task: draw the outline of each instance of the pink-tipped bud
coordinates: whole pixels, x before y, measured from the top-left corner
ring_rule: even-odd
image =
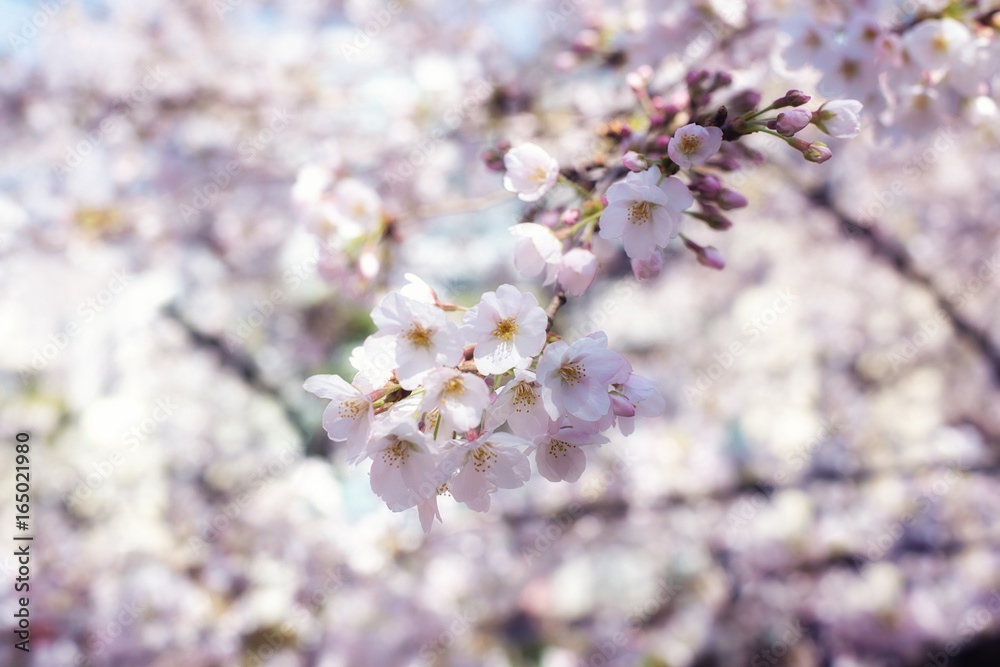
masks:
[[[798,90],[793,89],[788,91],[783,97],[779,98],[772,103],[772,108],[780,108],[788,106],[797,107],[802,105],[810,101],[811,97]]]
[[[697,255],[697,261],[704,266],[718,270],[722,270],[725,266],[725,261],[720,252],[714,246],[706,246]]]
[[[711,204],[701,202],[701,206],[705,217],[705,222],[714,229],[721,230],[729,229],[733,224],[729,219],[722,215],[718,208]]]
[[[579,208],[571,208],[564,211],[559,221],[564,225],[570,226],[579,221],[581,212]]]
[[[629,151],[623,156],[622,161],[623,165],[632,172],[640,172],[645,171],[648,167],[648,163],[644,156],[641,155],[634,151]]]
[[[768,128],[776,130],[779,134],[790,137],[809,125],[812,120],[813,114],[807,110],[801,109],[794,109],[787,112],[779,113],[772,128],[769,121]]]
[[[708,267],[719,270],[723,269],[725,265],[724,259],[719,251],[712,246],[702,246],[683,236],[683,244],[689,249],[695,252],[697,261],[701,264]]]
[[[816,163],[822,163],[828,160],[832,157],[832,153],[828,146],[821,142],[812,142],[807,150],[803,151],[804,158],[808,161]]]
[[[624,396],[617,392],[610,392],[609,396],[610,398],[612,410],[616,416],[623,417],[635,417],[635,406]]]
[[[718,205],[724,210],[732,210],[747,207],[748,201],[742,194],[730,189],[724,189],[718,197]]]
[[[497,172],[505,172],[505,167],[503,157],[497,153],[496,149],[486,149],[481,153],[481,157],[487,169]]]
[[[690,186],[690,189],[700,195],[699,198],[712,201],[718,198],[723,190],[722,185],[719,179],[712,175],[707,175]]]

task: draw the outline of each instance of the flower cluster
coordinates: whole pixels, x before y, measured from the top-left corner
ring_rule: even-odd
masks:
[[[699,244],[681,232],[684,214],[702,221],[714,230],[726,230],[732,223],[723,212],[747,206],[747,198],[722,184],[724,173],[739,168],[741,159],[753,159],[752,154],[735,146],[743,136],[759,132],[776,136],[811,162],[823,163],[833,155],[825,143],[804,141],[796,135],[811,125],[835,138],[852,138],[860,134],[862,103],[856,100],[833,100],[812,111],[801,108],[811,97],[793,89],[759,110],[760,93],[743,90],[719,105],[714,100],[733,80],[728,73],[699,70],[688,74],[679,90],[651,90],[652,68],[640,67],[626,78],[647,118],[630,124],[619,121],[608,124],[606,134],[614,142],[613,149],[621,152],[621,167],[609,170],[599,163],[561,173],[558,161],[535,143],[512,145],[504,141],[483,154],[488,168],[504,172],[504,186],[524,201],[537,202],[559,183],[572,187],[583,200],[580,206],[559,210],[545,222],[523,222],[510,229],[517,240],[514,263],[525,277],[543,276],[545,285],[557,283],[566,294],[579,297],[593,283],[599,267],[591,246],[594,231],[604,240],[620,239],[638,280],[658,276],[663,266],[663,251],[674,238],[681,237],[684,247],[694,252],[699,263],[720,270],[726,263],[716,248]]]
[[[388,293],[370,315],[377,329],[350,357],[357,372],[351,383],[336,375],[317,375],[306,380],[305,389],[329,401],[322,422],[330,440],[342,442],[352,463],[371,458],[371,488],[393,512],[417,507],[423,529],[428,532],[435,517],[439,519],[438,496],[449,495],[476,511],[488,511],[493,492],[522,486],[530,477],[529,455],[534,457],[539,474],[550,480],[578,481],[587,463],[583,447],[608,442],[600,433],[616,425],[626,434],[631,433],[635,416],[657,416],[665,406],[652,381],[633,373],[628,360],[608,348],[606,335],[597,333],[569,344],[548,333],[549,318],[534,296],[506,283],[482,296],[479,303],[467,309],[439,301],[435,292],[413,277],[412,282],[400,291]],[[465,310],[460,323],[449,319],[449,313]]]

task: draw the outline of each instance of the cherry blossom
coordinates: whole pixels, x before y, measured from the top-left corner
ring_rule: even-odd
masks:
[[[498,391],[495,401],[488,410],[484,424],[487,429],[495,430],[506,422],[512,433],[529,440],[548,431],[550,422],[558,419],[558,413],[542,398],[542,388],[533,371],[523,370],[516,370],[513,378]]]
[[[694,200],[693,195],[681,181],[673,177],[662,178],[658,167],[653,167],[643,173],[630,173],[623,182],[612,185],[607,191],[608,205],[600,217],[600,237],[607,239],[622,238],[626,253],[630,258],[644,260],[650,258],[657,248],[663,247],[678,234],[681,211],[691,206]]]
[[[396,292],[387,295],[371,314],[371,318],[379,330],[377,336],[393,336],[396,341],[395,357],[398,367],[396,373],[401,385],[407,389],[415,389],[419,384],[421,376],[435,368],[457,364],[462,354],[462,335],[457,325],[447,320],[445,314],[440,308],[408,298]]]
[[[487,431],[472,441],[462,444],[454,442],[446,455],[449,466],[459,471],[448,482],[448,489],[456,501],[465,503],[475,511],[488,511],[490,504],[490,495],[501,488],[510,489],[521,487],[530,478],[530,464],[523,450],[530,448],[532,443],[515,435],[502,432]]]
[[[543,285],[549,285],[557,279],[562,253],[562,244],[549,228],[533,223],[521,223],[510,228],[511,234],[518,238],[514,251],[514,263],[518,270],[527,278],[531,278],[544,274]]]
[[[531,293],[522,293],[513,286],[505,283],[495,291],[485,293],[480,302],[465,313],[462,328],[467,340],[476,344],[474,358],[479,373],[486,375],[503,373],[528,360],[540,352],[545,341],[547,316]]]
[[[824,133],[838,138],[847,139],[854,138],[859,134],[861,127],[860,116],[863,106],[860,101],[847,99],[849,100],[836,100],[823,104],[812,116],[812,122],[818,126]]]
[[[441,519],[437,503],[437,488],[439,484],[436,477],[437,463],[428,443],[428,436],[420,431],[411,418],[394,421],[382,421],[374,427],[367,453],[372,459],[370,474],[371,488],[387,505],[391,511],[398,512],[417,505],[423,531],[429,532],[434,517]]]
[[[596,256],[589,250],[581,248],[575,248],[562,255],[558,276],[558,282],[565,290],[568,295],[576,297],[582,296],[593,282],[597,272],[598,264]]]
[[[462,433],[479,425],[484,411],[488,406],[490,401],[489,391],[483,379],[471,373],[466,373],[450,368],[439,368],[427,374],[423,379],[425,393],[420,409],[424,412],[429,412],[435,409],[439,411],[442,426],[448,431],[455,431]]]
[[[504,157],[504,164],[506,171],[504,178],[504,187],[509,191],[518,193],[518,198],[526,202],[536,201],[555,185],[559,175],[559,163],[543,149],[535,144],[527,142],[511,148]]]
[[[602,333],[596,333],[581,339],[570,345],[562,341],[553,342],[546,347],[537,367],[537,378],[543,387],[543,399],[550,403],[550,410],[560,414],[569,414],[585,421],[596,421],[609,413],[610,407],[608,387],[614,377],[626,368],[627,363],[620,354],[607,349],[607,337]]]
[[[608,439],[598,434],[563,425],[535,438],[534,455],[538,472],[547,479],[554,482],[562,481],[577,482],[586,467],[587,461],[585,451],[581,448],[585,446],[608,443]]]
[[[323,426],[331,440],[346,442],[349,459],[357,459],[362,453],[367,442],[374,418],[373,402],[358,389],[337,375],[315,375],[305,381],[303,388],[319,397],[332,400],[323,412]]]
[[[722,141],[723,134],[721,129],[717,127],[703,127],[692,123],[678,129],[668,145],[668,155],[679,166],[684,169],[694,166],[702,165],[719,151]]]

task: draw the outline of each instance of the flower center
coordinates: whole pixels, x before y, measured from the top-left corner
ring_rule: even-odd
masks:
[[[499,321],[496,328],[493,333],[494,337],[506,341],[510,341],[518,331],[518,326],[515,318],[506,318]]]
[[[453,377],[442,387],[442,397],[454,397],[460,395],[466,391],[463,381],[460,377]]]
[[[472,463],[476,472],[484,472],[492,467],[493,463],[498,459],[497,455],[488,444],[484,444],[476,449],[472,455]]]
[[[537,182],[541,182],[547,180],[547,174],[545,170],[540,167],[535,167],[531,173],[530,179]]]
[[[646,201],[635,202],[629,210],[628,215],[628,220],[634,225],[638,225],[640,226],[650,220],[652,206],[650,202]]]
[[[570,449],[574,448],[577,446],[566,442],[558,440],[552,440],[550,443],[550,452],[553,457],[565,457]]]
[[[526,382],[519,382],[514,388],[514,396],[512,400],[512,404],[517,412],[522,412],[522,407],[528,409],[535,404],[535,395],[530,385]]]
[[[402,336],[411,342],[415,346],[429,348],[432,343],[431,337],[434,331],[419,324],[415,323]]]
[[[839,71],[845,80],[851,80],[857,78],[860,73],[860,66],[858,62],[853,60],[844,60],[839,67]]]
[[[686,154],[694,153],[702,147],[703,140],[700,136],[689,134],[681,138],[681,151]]]
[[[581,383],[586,376],[585,368],[583,364],[577,363],[562,366],[558,372],[564,383],[571,386]]]
[[[402,465],[405,465],[409,451],[408,443],[401,441],[397,442],[383,450],[382,456],[383,462],[392,467],[398,468]]]
[[[359,398],[350,398],[341,402],[338,410],[340,418],[345,418],[354,420],[358,419],[359,415],[363,409],[367,407],[367,402]]]
[[[947,39],[944,35],[940,33],[934,37],[932,41],[932,49],[942,54],[947,54],[949,48],[949,44]]]

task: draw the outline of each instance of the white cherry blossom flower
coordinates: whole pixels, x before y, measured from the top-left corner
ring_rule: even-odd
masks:
[[[374,416],[373,406],[369,397],[337,375],[316,375],[306,379],[303,388],[321,398],[331,399],[331,403],[325,408],[322,419],[324,428],[332,441],[345,441],[349,460],[356,460],[361,457],[368,440]]]
[[[483,413],[490,403],[490,392],[483,379],[471,373],[464,373],[452,368],[438,368],[425,375],[423,382],[425,393],[421,406],[421,411],[430,412],[436,408],[439,412],[442,427],[448,432],[453,431],[461,433],[479,426]]]
[[[598,264],[596,256],[589,250],[582,248],[574,248],[563,255],[559,268],[558,281],[568,295],[576,297],[583,295],[593,282],[597,272]]]
[[[958,62],[966,45],[973,40],[973,34],[963,23],[951,18],[924,20],[904,33],[903,44],[908,53],[918,65],[929,70],[947,69]]]
[[[481,302],[464,313],[462,329],[467,341],[476,343],[474,358],[479,373],[486,375],[503,373],[538,354],[544,344],[546,334],[547,316],[532,293],[522,293],[512,285],[503,284],[494,292],[484,293]]]
[[[514,262],[516,267],[525,278],[532,278],[544,273],[544,285],[548,285],[556,281],[562,255],[562,243],[548,227],[534,223],[520,223],[510,228],[511,234],[518,238],[514,251]]]
[[[437,472],[436,460],[428,444],[428,437],[418,429],[412,419],[381,422],[375,426],[368,452],[373,461],[370,471],[371,488],[387,505],[391,511],[398,512],[417,505],[423,530],[429,532],[434,516],[441,520],[437,504],[437,488],[446,479]]]
[[[462,357],[463,343],[461,332],[456,324],[447,320],[444,311],[432,305],[420,302],[395,292],[387,295],[371,314],[372,319],[379,331],[375,336],[394,336],[396,344],[397,377],[404,388],[412,390],[419,386],[421,377],[429,371],[442,366],[452,366],[458,364]]]
[[[861,125],[860,116],[863,106],[861,102],[853,99],[837,100],[824,103],[813,115],[813,122],[822,131],[831,136],[845,139],[854,138],[859,134]]]
[[[558,419],[558,414],[543,400],[541,384],[537,382],[535,373],[524,369],[515,371],[514,378],[501,388],[493,404],[486,413],[485,427],[492,430],[498,428],[506,421],[511,431],[516,435],[530,440],[548,431],[551,422]]]
[[[717,127],[703,127],[692,123],[680,128],[675,132],[668,145],[667,151],[671,160],[684,169],[703,164],[718,152],[721,146],[723,134],[721,129]]]
[[[620,354],[607,349],[607,336],[601,332],[596,332],[569,345],[562,341],[557,341],[548,345],[538,363],[536,372],[537,378],[544,388],[543,398],[551,404],[549,409],[560,415],[569,414],[585,421],[595,421],[607,416],[611,409],[608,387],[616,376],[627,367],[627,362]]]
[[[490,504],[490,495],[500,488],[511,489],[523,486],[530,476],[530,463],[521,448],[530,448],[532,443],[513,434],[488,431],[474,440],[462,445],[454,443],[446,456],[449,466],[459,471],[448,483],[448,488],[454,498],[477,511],[488,511]]]
[[[512,148],[504,155],[504,164],[506,171],[503,182],[507,190],[518,193],[519,199],[529,202],[537,200],[556,184],[559,174],[559,163],[543,149],[534,143],[526,142]]]
[[[542,476],[553,482],[562,481],[575,482],[579,479],[586,466],[586,454],[581,447],[610,442],[607,438],[598,434],[566,426],[561,428],[556,428],[536,438],[534,451],[537,469]]]
[[[622,238],[626,253],[633,259],[645,260],[650,258],[658,247],[665,247],[678,233],[682,211],[692,205],[694,198],[685,184],[672,176],[660,181],[660,170],[654,167],[642,173],[630,173],[625,180],[609,187],[607,192],[608,206],[601,214],[599,235],[606,239]]]
[[[358,371],[352,383],[364,392],[371,392],[384,386],[390,380],[397,365],[395,356],[396,342],[392,336],[368,336],[361,346],[356,347],[352,350],[349,362]]]

